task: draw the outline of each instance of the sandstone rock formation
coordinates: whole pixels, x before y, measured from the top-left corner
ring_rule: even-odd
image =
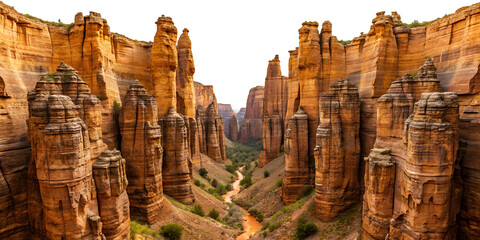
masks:
[[[237,119],[238,123],[239,123],[243,122],[246,110],[246,108],[242,108],[237,112],[236,116],[237,114]]]
[[[226,137],[230,138],[231,133],[230,132],[230,121],[232,117],[235,113],[232,108],[230,104],[225,104],[219,103],[218,106],[218,114],[223,118],[224,132]]]
[[[398,162],[396,178],[395,201],[391,223],[390,237],[394,239],[455,239],[454,220],[459,210],[454,201],[458,192],[454,183],[454,174],[458,145],[458,105],[457,94],[450,92],[444,93],[426,93],[422,94],[420,101],[415,104],[414,112],[406,121],[404,139],[407,151],[406,160]]]
[[[63,238],[82,239],[103,239],[102,225],[105,224],[106,233],[110,239],[119,239],[129,234],[130,217],[128,212],[129,204],[128,197],[125,189],[127,182],[123,165],[111,166],[112,174],[109,178],[101,170],[93,172],[93,162],[105,162],[110,155],[120,159],[119,152],[103,152],[106,147],[102,140],[101,125],[101,109],[100,100],[91,94],[87,85],[73,68],[61,62],[55,73],[45,75],[37,84],[34,90],[28,94],[29,106],[29,138],[32,148],[32,155],[29,172],[29,185],[33,188],[28,192],[30,233],[33,239],[59,239]],[[113,185],[116,192],[108,194],[106,189]],[[100,184],[95,187],[95,181]],[[99,178],[93,180],[94,175]]]
[[[287,78],[281,75],[280,61],[277,54],[274,59],[270,61],[267,70],[267,75],[265,81],[264,99],[263,108],[263,122],[262,126],[263,134],[263,150],[259,159],[259,166],[262,167],[279,155],[281,146],[283,142],[284,123],[287,107]]]
[[[195,82],[194,84],[195,90],[196,102],[196,106],[203,106],[205,109],[213,102],[215,106],[215,109],[218,113],[218,109],[216,97],[213,90],[213,86],[211,85],[204,85],[200,83]]]
[[[103,226],[102,229],[103,233],[107,239],[128,239],[130,234],[130,219],[129,198],[127,194],[127,187],[128,183],[126,174],[125,161],[122,157],[120,151],[116,150],[110,151],[108,150],[101,153],[101,154],[93,165],[93,174],[97,191],[98,206]]]
[[[309,176],[313,176],[313,163],[314,159],[309,159],[308,152],[308,118],[306,113],[301,106],[299,109],[289,121],[287,127],[285,134],[285,174],[282,186],[282,202],[287,205],[296,202],[298,197],[304,188],[313,185],[313,179]]]
[[[157,30],[151,52],[151,62],[152,76],[153,92],[158,104],[158,117],[165,116],[171,107],[175,109],[177,104],[176,99],[176,75],[178,59],[177,58],[177,49],[176,45],[177,39],[177,30],[171,18],[163,15],[157,19]],[[179,79],[179,83],[182,80],[188,81],[184,75]],[[187,69],[182,69],[182,74],[188,74]],[[186,54],[185,58],[189,58],[188,53]],[[186,45],[185,41],[182,47]],[[184,65],[185,68],[189,66]]]
[[[238,136],[239,132],[238,129],[238,124],[237,119],[235,113],[230,120],[229,125],[229,129],[230,134],[229,138],[233,141],[238,141]]]
[[[130,86],[125,96],[123,107],[120,114],[119,124],[122,137],[121,151],[126,161],[126,171],[129,182],[127,190],[129,195],[131,212],[131,216],[150,224],[154,223],[160,216],[159,215],[163,200],[162,173],[163,149],[161,145],[161,139],[162,135],[160,127],[157,123],[157,106],[155,98],[149,95],[141,83],[136,82]]]
[[[178,60],[178,66],[176,75],[177,105],[177,112],[188,117],[195,118],[196,105],[195,90],[193,78],[193,74],[195,73],[195,69],[192,51],[191,48],[191,41],[188,35],[189,30],[185,28],[183,32],[178,40],[177,48]]]
[[[192,180],[190,176],[191,170],[191,158],[188,149],[188,118],[187,118],[175,112],[173,105],[168,112],[169,113],[158,121],[162,131],[162,145],[164,150],[163,155],[163,168],[162,172],[163,182],[163,189],[164,193],[186,204],[192,204],[195,200],[192,192],[192,188],[191,184]]]
[[[240,132],[240,142],[245,143],[253,139],[260,139],[262,136],[262,129],[263,107],[264,91],[264,87],[258,86],[250,89],[247,101],[246,109],[243,122],[241,123]]]
[[[317,217],[324,221],[330,221],[336,217],[342,211],[357,202],[359,198],[359,194],[358,169],[360,157],[360,143],[359,139],[360,119],[360,102],[357,87],[345,80],[340,79],[337,83],[330,85],[330,92],[325,92],[320,95],[319,109],[320,117],[320,123],[317,129],[317,145],[315,148],[315,191],[316,209]]]

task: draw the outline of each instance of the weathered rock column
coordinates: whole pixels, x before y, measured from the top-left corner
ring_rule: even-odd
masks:
[[[374,148],[370,153],[369,157],[365,159],[365,192],[363,200],[362,229],[362,240],[384,240],[389,231],[390,220],[393,212],[393,204],[395,181],[395,165],[389,153],[389,149],[380,149]]]
[[[152,75],[153,91],[158,107],[158,118],[166,115],[171,107],[175,109],[177,104],[176,97],[176,75],[178,58],[177,60],[177,49],[176,45],[177,39],[177,30],[173,23],[172,18],[161,15],[156,23],[157,25],[157,31],[154,40],[151,52],[151,63]]]
[[[398,164],[394,211],[390,229],[390,237],[394,239],[455,239],[454,220],[458,210],[452,200],[456,195],[453,178],[458,146],[458,101],[455,93],[445,92],[447,93],[423,93],[419,102],[415,104],[414,112],[406,122],[404,140],[407,146],[407,158]]]
[[[195,200],[192,191],[190,173],[190,158],[188,150],[188,140],[187,125],[184,118],[180,114],[176,113],[174,108],[172,106],[166,116],[162,117],[159,121],[162,131],[162,145],[164,146],[163,169],[163,186],[165,194],[166,194],[186,204],[192,204]]]
[[[122,137],[121,151],[126,161],[126,171],[129,183],[127,189],[130,201],[130,214],[133,219],[137,218],[149,224],[155,223],[159,216],[161,208],[163,204],[162,173],[162,168],[163,150],[161,144],[161,134],[160,127],[157,123],[157,105],[154,97],[147,94],[145,88],[137,81],[130,86],[125,96],[123,107],[120,114],[119,124]]]
[[[282,186],[282,201],[287,205],[296,202],[298,197],[304,188],[313,185],[313,180],[310,176],[312,175],[313,159],[310,162],[308,155],[308,116],[300,105],[299,109],[288,122],[287,129],[285,133],[285,175]]]
[[[129,239],[130,231],[130,217],[129,200],[126,189],[128,184],[125,166],[125,159],[122,158],[120,151],[116,150],[108,150],[101,153],[97,160],[93,165],[93,174],[97,191],[98,204],[103,226],[102,230],[107,240],[114,240]]]
[[[358,201],[359,197],[359,190],[358,172],[360,153],[360,142],[359,138],[360,120],[360,102],[357,88],[346,80],[340,80],[330,86],[330,92],[321,94],[319,102],[320,123],[317,129],[317,145],[315,149],[315,161],[316,165],[315,184],[315,191],[316,209],[317,217],[324,221],[330,221],[337,216],[342,211],[349,207]]]
[[[177,107],[177,112],[188,117],[195,118],[196,103],[195,90],[193,78],[195,71],[194,61],[192,52],[191,47],[192,43],[188,35],[189,30],[185,28],[180,36],[178,40],[177,48],[178,60],[178,66],[176,75]]]
[[[239,135],[238,128],[238,124],[236,115],[234,114],[230,120],[229,123],[229,130],[230,136],[229,136],[232,141],[238,141],[238,133]]]

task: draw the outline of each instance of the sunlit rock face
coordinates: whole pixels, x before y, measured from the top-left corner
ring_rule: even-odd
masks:
[[[194,84],[193,77],[195,70],[194,61],[192,51],[192,44],[188,34],[189,30],[185,28],[179,38],[177,43],[178,65],[176,76],[177,106],[177,111],[181,114],[193,118],[195,117],[196,105],[195,89]]]
[[[313,178],[309,177],[313,175],[314,159],[309,159],[308,154],[308,116],[301,106],[299,109],[288,122],[285,134],[285,175],[282,186],[282,202],[287,205],[296,202],[298,197],[304,188],[308,187],[313,185]]]
[[[235,113],[230,120],[229,123],[229,134],[230,132],[229,138],[233,141],[238,141],[238,137],[239,133],[238,128],[238,124],[237,119]]]
[[[163,182],[163,189],[164,193],[184,203],[189,204],[193,203],[195,201],[191,187],[192,180],[190,176],[191,170],[191,160],[188,149],[188,118],[177,113],[173,107],[171,107],[167,115],[161,118],[159,122],[162,132],[161,140],[163,148],[163,168],[162,172]]]
[[[261,154],[259,160],[259,166],[262,167],[279,155],[281,146],[283,142],[284,123],[287,107],[287,77],[282,76],[279,58],[277,54],[274,59],[270,60],[267,70],[267,75],[265,81],[262,128],[263,132],[263,146],[264,150]]]
[[[359,186],[358,171],[360,156],[360,141],[359,137],[360,121],[360,101],[357,87],[345,80],[341,80],[331,85],[329,92],[325,92],[320,95],[319,105],[320,123],[317,129],[317,145],[315,148],[315,189],[316,213],[318,218],[325,221],[331,221],[341,212],[351,206],[359,200]]]
[[[122,138],[121,148],[122,154],[126,161],[126,171],[129,183],[127,189],[129,196],[131,209],[130,213],[133,218],[137,218],[148,223],[155,223],[159,218],[163,200],[162,173],[163,149],[161,143],[161,139],[162,133],[158,121],[157,105],[154,97],[149,95],[141,83],[136,82],[129,87],[129,89],[126,94],[119,121],[120,131]]]

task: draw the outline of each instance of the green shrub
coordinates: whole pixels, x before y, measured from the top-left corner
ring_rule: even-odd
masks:
[[[214,207],[208,214],[209,217],[213,219],[218,219],[219,215],[219,213]]]
[[[237,166],[236,166],[232,164],[233,165],[226,165],[226,170],[231,173],[234,174],[236,172],[237,168]]]
[[[412,28],[422,26],[426,26],[433,22],[435,20],[430,21],[426,21],[420,22],[417,20],[412,21],[414,22],[407,24],[409,23],[401,23],[397,25],[400,26],[406,26]]]
[[[283,143],[280,147],[280,153],[284,153],[284,146]]]
[[[222,184],[220,184],[217,189],[219,195],[223,195],[227,193],[226,186]]]
[[[339,41],[342,45],[346,45],[352,42],[351,40],[339,40]]]
[[[303,188],[300,194],[297,199],[298,200],[299,200],[309,195],[313,192],[314,188],[312,186],[308,186],[304,188]]]
[[[201,183],[197,178],[196,180],[195,178],[194,183],[196,186],[200,186],[201,184]]]
[[[158,235],[156,231],[149,228],[150,227],[146,224],[143,224],[136,220],[132,220],[131,222],[130,220],[130,234],[132,239],[133,239],[135,235],[139,234],[140,235],[148,235],[156,237],[158,237]]]
[[[258,221],[262,222],[264,218],[263,212],[262,214],[258,209],[254,208],[250,208],[249,210],[248,208],[248,212],[254,216]]]
[[[184,227],[177,224],[168,224],[163,226],[162,225],[160,232],[166,239],[173,240],[180,240],[182,234],[183,228]]]
[[[266,178],[270,176],[270,174],[268,170],[264,170],[264,177]]]
[[[233,186],[231,184],[227,184],[226,186],[226,190],[228,191],[232,191],[233,190]]]
[[[218,185],[218,181],[215,179],[213,179],[211,183],[213,187],[217,187]]]
[[[307,222],[305,219],[301,218],[298,221],[295,233],[295,237],[298,239],[304,239],[313,234],[317,232],[318,230],[317,226],[312,222]]]
[[[205,188],[205,184],[204,183],[200,183],[200,188],[204,189]]]
[[[250,176],[248,175],[246,175],[240,182],[240,184],[246,188],[252,185],[252,180]]]
[[[118,114],[120,112],[121,108],[122,108],[120,103],[115,100],[114,99],[113,104],[114,112]]]
[[[277,188],[282,186],[283,182],[283,178],[282,178],[278,180],[277,179],[276,186]]]
[[[201,177],[206,178],[206,177],[208,173],[208,171],[204,168],[200,168],[199,171],[200,176],[203,176]]]
[[[201,206],[199,205],[195,205],[193,209],[192,208],[192,213],[196,214],[203,217],[205,216],[205,214]]]

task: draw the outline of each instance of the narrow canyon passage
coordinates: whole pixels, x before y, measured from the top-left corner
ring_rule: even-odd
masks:
[[[239,208],[243,210],[245,214],[243,218],[242,224],[244,228],[244,233],[243,233],[236,238],[236,240],[244,240],[248,239],[254,234],[262,227],[261,223],[257,221],[255,217],[250,214],[247,210],[239,206]],[[232,184],[233,186],[233,190],[228,192],[224,195],[222,195],[222,196],[227,203],[232,203],[232,197],[239,193],[240,191],[240,182],[244,177],[241,172],[243,168],[243,167],[236,171],[238,176],[236,181]]]

